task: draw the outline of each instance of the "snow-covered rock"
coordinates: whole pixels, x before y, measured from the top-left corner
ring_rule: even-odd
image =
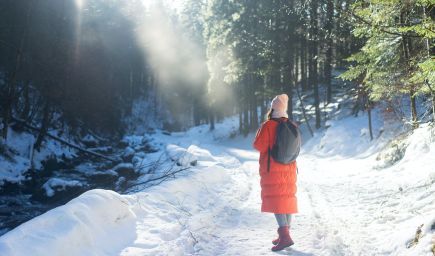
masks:
[[[135,214],[131,211],[131,207],[128,201],[116,192],[104,190],[91,190],[72,200],[65,205],[54,209],[20,226],[0,237],[0,255],[7,256],[20,256],[31,255],[35,256],[56,255],[110,255],[118,253],[125,245],[134,241],[136,235],[135,230],[135,224],[136,218]]]
[[[57,192],[66,190],[69,187],[82,187],[83,185],[80,181],[72,180],[66,180],[59,178],[50,178],[48,181],[43,184],[43,189],[45,190],[46,196],[51,197]]]
[[[179,146],[173,144],[169,144],[166,148],[166,151],[171,160],[176,161],[177,164],[184,167],[193,166],[197,164],[198,159],[195,154],[193,154],[190,150],[195,149],[190,147],[187,149],[183,148]]]
[[[98,141],[93,135],[89,134],[88,134],[82,138],[81,141],[85,146],[90,147],[96,147],[98,145]]]
[[[137,177],[138,174],[135,169],[132,163],[121,163],[112,168],[114,172],[119,173],[117,174],[126,178],[132,178]]]
[[[133,148],[129,147],[127,147],[124,151],[121,157],[122,157],[122,159],[126,162],[131,162],[134,156],[135,152],[135,150]]]

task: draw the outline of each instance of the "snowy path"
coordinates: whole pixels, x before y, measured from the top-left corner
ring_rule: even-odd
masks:
[[[361,135],[356,125],[362,127],[365,120],[349,118],[319,134],[304,145],[304,150],[299,159],[298,191],[299,213],[294,217],[291,230],[295,245],[283,251],[274,253],[270,251],[271,241],[276,235],[276,224],[273,215],[260,212],[260,191],[258,169],[258,153],[251,148],[252,137],[220,140],[201,140],[198,130],[162,138],[163,143],[174,143],[189,150],[198,160],[198,165],[184,176],[135,194],[121,195],[111,191],[92,190],[71,201],[28,222],[0,237],[0,255],[10,256],[35,255],[85,255],[121,255],[125,256],[156,255],[286,255],[302,256],[317,255],[323,256],[348,255],[416,255],[431,256],[430,247],[435,236],[435,170],[431,167],[435,161],[435,144],[429,128],[421,128],[409,138],[406,153],[401,161],[388,168],[376,169],[378,147]],[[409,249],[405,246],[414,238],[416,228],[424,223],[421,240]]]
[[[390,178],[379,172],[375,173],[367,166],[367,159],[331,157],[323,157],[306,153],[299,158],[300,173],[298,177],[300,213],[294,218],[292,233],[296,244],[289,249],[276,253],[270,251],[270,240],[276,236],[276,224],[273,215],[260,212],[260,191],[257,159],[259,155],[250,148],[240,149],[231,145],[211,146],[204,149],[209,150],[213,159],[212,164],[198,174],[196,179],[189,179],[189,185],[196,188],[191,193],[182,191],[186,184],[180,186],[180,191],[176,191],[172,201],[166,203],[178,209],[178,213],[171,212],[169,219],[165,220],[161,230],[146,230],[155,220],[156,216],[143,218],[143,228],[137,231],[139,241],[148,240],[154,231],[156,241],[165,240],[165,245],[156,242],[153,247],[136,243],[122,251],[121,255],[184,255],[188,254],[199,255],[301,255],[415,255],[405,250],[405,240],[402,248],[392,248],[391,234],[397,224],[410,217],[400,213],[401,207],[412,202],[414,198],[404,203],[399,194],[384,184]],[[430,195],[435,191],[433,186],[422,192],[421,200],[425,200],[428,206],[423,209],[429,214],[434,212],[433,199]],[[414,231],[406,235],[412,236]],[[138,201],[142,200],[138,194]]]

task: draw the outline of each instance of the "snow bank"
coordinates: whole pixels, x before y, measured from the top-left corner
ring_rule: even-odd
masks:
[[[0,255],[6,256],[49,255],[99,255],[114,254],[135,238],[135,224],[136,216],[130,209],[130,204],[124,197],[112,191],[102,190],[91,190],[72,200],[65,205],[54,209],[22,225],[0,237]]]
[[[318,246],[321,250],[320,255],[367,255],[433,255],[430,251],[435,237],[435,168],[435,139],[434,128],[428,125],[423,125],[406,136],[396,137],[399,132],[375,116],[374,129],[374,140],[370,141],[366,128],[368,116],[364,115],[357,118],[353,117],[329,121],[329,128],[316,134],[314,138],[307,142],[299,160],[299,187],[303,189],[299,196],[303,216],[306,208],[313,209],[315,218],[312,220],[317,237],[321,238]],[[404,152],[392,152],[400,155],[391,165],[379,164],[387,154],[380,153],[380,151],[390,153],[388,141],[393,138],[400,141],[404,148]],[[413,243],[417,228],[422,225],[419,242]],[[296,235],[301,230],[295,230]]]

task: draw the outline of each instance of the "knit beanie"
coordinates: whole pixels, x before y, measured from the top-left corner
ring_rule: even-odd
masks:
[[[288,108],[288,97],[286,94],[282,94],[275,97],[274,97],[271,103],[271,108],[273,109],[272,118],[279,118],[283,117],[288,118],[287,110]]]

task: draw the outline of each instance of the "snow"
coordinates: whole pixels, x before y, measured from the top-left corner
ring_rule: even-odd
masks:
[[[0,248],[1,255],[100,255],[117,254],[135,235],[135,223],[136,217],[127,200],[122,196],[112,191],[100,190],[93,190],[85,193],[61,207],[52,210],[38,217],[6,234],[1,237]]]
[[[82,138],[81,141],[86,144],[91,145],[96,145],[98,144],[98,140],[92,135],[90,134],[88,134]]]
[[[276,224],[273,215],[260,212],[260,191],[258,169],[258,153],[251,148],[253,136],[229,138],[236,130],[237,118],[230,118],[216,125],[216,131],[209,131],[207,126],[199,126],[185,132],[168,135],[157,131],[152,137],[137,136],[129,138],[130,146],[146,139],[170,156],[178,155],[188,156],[188,160],[179,162],[187,165],[192,158],[198,163],[185,175],[139,192],[121,196],[113,191],[97,190],[88,191],[65,205],[48,212],[22,225],[0,237],[0,255],[72,255],[277,255],[270,251],[271,241],[276,235]],[[328,121],[329,128],[317,131],[313,139],[306,140],[299,158],[298,195],[300,213],[293,219],[291,233],[296,245],[277,254],[300,255],[432,255],[431,248],[435,234],[431,227],[435,222],[435,169],[435,129],[428,125],[423,125],[408,136],[401,136],[402,144],[407,146],[403,156],[389,165],[380,164],[388,154],[390,140],[396,138],[403,130],[391,123],[384,121],[381,112],[374,111],[373,117],[375,139],[371,142],[367,128],[367,116],[339,118]],[[412,244],[417,228],[423,223],[421,237],[418,243]],[[138,161],[145,158],[153,159],[162,153],[154,153],[146,155],[135,155]],[[303,129],[305,139],[308,133]]]
[[[133,157],[134,153],[135,155],[135,150],[133,148],[129,147],[127,147],[124,152],[122,157],[125,158]]]
[[[0,154],[0,186],[6,181],[14,183],[18,183],[25,179],[24,172],[28,170],[30,166],[30,161],[29,161],[31,149],[32,142],[34,142],[34,137],[29,134],[24,134],[21,136],[17,133],[15,133],[12,129],[8,129],[8,135],[7,146],[2,146],[12,154],[7,154],[11,157],[6,157]]]
[[[41,162],[53,156],[60,157],[71,158],[75,155],[75,151],[68,147],[63,146],[58,142],[48,138],[43,142],[44,144],[39,152],[33,149],[33,145],[36,140],[35,136],[31,134],[23,132],[22,133],[16,132],[12,129],[9,129],[6,147],[13,152],[12,156],[8,158],[0,154],[0,186],[4,184],[4,182],[19,183],[25,180],[25,176],[24,174],[32,165],[37,171],[43,168]],[[33,163],[30,161],[33,157]]]
[[[81,182],[80,181],[72,180],[66,180],[59,178],[51,178],[43,184],[43,188],[45,191],[47,196],[50,197],[54,196],[55,192],[62,191],[66,189],[68,187],[78,187],[83,186]]]
[[[166,151],[171,160],[175,161],[178,165],[186,167],[191,165],[195,165],[198,159],[197,160],[196,156],[190,151],[197,150],[197,147],[193,145],[186,149],[183,148],[173,144],[169,144],[166,148]]]

